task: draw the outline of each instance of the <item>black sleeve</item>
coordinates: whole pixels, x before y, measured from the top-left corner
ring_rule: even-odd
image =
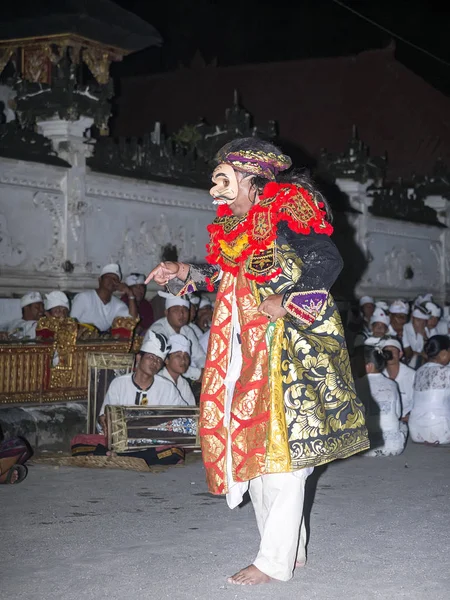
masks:
[[[211,265],[207,263],[197,265],[191,264],[187,278],[185,281],[176,278],[170,281],[166,286],[167,290],[174,295],[182,295],[195,292],[196,291],[204,291],[213,292],[217,291],[221,273],[220,268],[216,265]]]
[[[292,315],[306,323],[312,323],[320,312],[327,298],[329,290],[336,280],[343,267],[343,262],[338,250],[329,236],[312,231],[307,235],[296,233],[289,229],[286,223],[280,223],[278,230],[279,234],[295,252],[301,262],[300,277],[284,295],[283,306]]]

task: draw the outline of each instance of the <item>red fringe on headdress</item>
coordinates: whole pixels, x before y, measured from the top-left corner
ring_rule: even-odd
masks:
[[[300,234],[308,235],[312,229],[319,234],[332,235],[333,227],[326,220],[326,214],[323,208],[323,203],[316,203],[310,193],[305,189],[293,184],[271,182],[266,185],[260,198],[260,202],[252,207],[243,221],[226,234],[224,230],[222,221],[224,217],[232,217],[233,213],[228,205],[219,205],[217,212],[217,219],[207,227],[210,237],[210,242],[207,246],[207,253],[206,260],[212,264],[217,264],[224,270],[237,275],[240,263],[244,261],[252,254],[257,254],[266,249],[277,238],[277,226],[280,221],[285,221],[291,230]],[[231,261],[227,260],[223,257],[219,241],[229,244],[245,233],[249,241],[238,257]],[[271,231],[264,237],[255,237],[254,223],[265,216],[270,217]],[[306,221],[302,220],[302,214],[292,209],[292,204],[298,204],[299,194],[312,211],[313,216]],[[282,271],[278,268],[266,276],[256,276],[246,273],[246,277],[261,283],[274,278]],[[270,203],[263,203],[267,199]]]

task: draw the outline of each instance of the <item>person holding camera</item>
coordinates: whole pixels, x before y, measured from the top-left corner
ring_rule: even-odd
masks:
[[[363,356],[366,374],[355,381],[356,390],[359,398],[364,404],[366,412],[366,425],[369,433],[370,445],[370,450],[364,453],[364,456],[374,457],[381,456],[394,456],[402,453],[406,443],[407,430],[404,424],[400,422],[402,415],[402,410],[400,394],[396,382],[384,376],[383,371],[386,367],[387,361],[392,360],[392,352],[377,345],[368,345],[367,340],[365,345],[357,349]]]

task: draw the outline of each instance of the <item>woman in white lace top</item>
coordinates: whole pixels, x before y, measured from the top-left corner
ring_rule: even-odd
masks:
[[[381,374],[388,359],[392,358],[392,353],[377,346],[367,345],[367,341],[363,349],[366,375],[355,381],[357,395],[364,405],[366,410],[366,425],[368,429],[371,445],[371,449],[364,454],[364,456],[391,456],[401,454],[405,446],[407,430],[405,425],[399,421],[402,415],[401,400],[397,383]]]
[[[420,367],[416,373],[414,384],[413,405],[408,423],[411,437],[414,442],[434,444],[450,444],[450,337],[443,335],[437,335],[430,338],[424,348],[430,361]]]

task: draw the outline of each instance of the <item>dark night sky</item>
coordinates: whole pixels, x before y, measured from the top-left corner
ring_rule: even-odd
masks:
[[[229,65],[256,62],[280,61],[305,58],[354,54],[366,49],[384,47],[390,42],[390,36],[329,0],[293,0],[291,8],[286,8],[288,3],[248,0],[244,2],[215,2],[207,0],[172,0],[153,2],[146,0],[114,0],[120,5],[135,13],[155,26],[164,38],[165,43],[161,49],[149,49],[128,57],[114,68],[117,75],[141,74],[174,69],[180,64],[189,64],[196,51],[200,50],[207,63],[217,58],[218,65]],[[450,5],[439,0],[343,0],[347,5],[405,38],[450,63]],[[443,92],[450,94],[450,68],[397,40],[396,58]]]

